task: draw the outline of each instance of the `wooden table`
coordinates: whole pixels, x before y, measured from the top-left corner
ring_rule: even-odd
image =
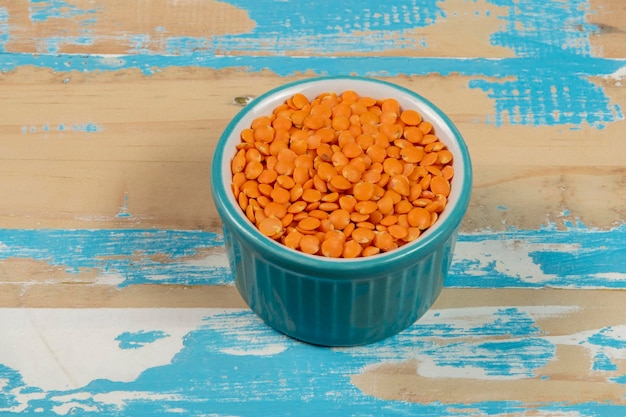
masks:
[[[0,5],[0,415],[223,416],[396,416],[593,416],[626,415],[626,90],[626,6],[622,0],[447,0],[321,2],[214,0],[99,1],[75,0],[6,1]],[[286,82],[313,76],[351,74],[389,80],[425,95],[449,114],[467,140],[474,163],[475,185],[445,288],[435,307],[409,329],[382,342],[355,348],[321,348],[294,341],[271,330],[246,308],[233,285],[223,248],[221,225],[210,196],[209,175],[213,147],[226,124],[241,108],[237,97],[253,97]]]

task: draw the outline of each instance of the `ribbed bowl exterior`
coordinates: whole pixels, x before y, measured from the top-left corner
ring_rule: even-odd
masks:
[[[411,266],[388,270],[383,274],[372,276],[363,271],[363,278],[346,280],[308,274],[284,268],[266,260],[248,242],[233,234],[226,225],[224,231],[228,256],[238,290],[251,309],[273,328],[290,336],[309,343],[328,346],[351,346],[375,342],[395,334],[410,326],[430,308],[440,293],[449,268],[457,234],[456,230],[438,247],[421,259],[416,259]]]

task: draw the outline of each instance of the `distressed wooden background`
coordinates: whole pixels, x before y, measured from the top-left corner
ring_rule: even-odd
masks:
[[[197,0],[5,0],[0,3],[0,415],[349,416],[626,416],[626,223],[626,3],[621,0],[435,0],[389,1]],[[288,81],[314,76],[354,74],[392,81],[425,95],[449,114],[468,142],[475,169],[474,193],[443,294],[431,311],[407,331],[379,343],[357,348],[327,349],[299,343],[269,329],[247,309],[233,287],[209,186],[210,161],[217,137],[240,108],[232,99],[239,96],[255,96]]]

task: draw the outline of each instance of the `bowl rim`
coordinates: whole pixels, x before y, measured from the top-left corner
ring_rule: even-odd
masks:
[[[254,99],[234,116],[223,131],[216,145],[211,168],[211,188],[214,202],[224,226],[228,226],[230,232],[245,240],[250,248],[260,254],[261,258],[287,269],[334,279],[352,279],[367,274],[380,274],[416,262],[431,253],[434,247],[441,246],[457,229],[465,213],[469,203],[472,185],[472,169],[468,148],[461,134],[449,117],[437,106],[421,95],[405,87],[386,81],[373,78],[357,76],[322,76],[303,79],[283,84],[266,92]],[[227,157],[230,173],[230,161],[234,155],[226,155],[226,146],[231,136],[240,130],[234,131],[245,117],[256,117],[270,113],[258,110],[258,106],[268,107],[267,101],[275,101],[276,105],[270,107],[270,111],[296,92],[311,84],[323,84],[329,82],[347,82],[343,90],[355,89],[352,82],[379,85],[405,95],[412,101],[418,102],[430,111],[449,131],[462,161],[455,163],[455,178],[462,177],[458,198],[452,206],[448,205],[444,211],[445,218],[441,218],[414,241],[394,250],[369,257],[347,258],[329,258],[318,255],[311,255],[286,247],[281,243],[261,234],[245,215],[235,200],[230,187],[225,186],[226,180],[224,165]],[[457,171],[458,164],[462,168],[461,172]],[[450,143],[444,142],[450,147]]]

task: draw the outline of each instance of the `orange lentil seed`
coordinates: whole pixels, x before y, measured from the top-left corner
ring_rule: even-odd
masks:
[[[387,230],[392,237],[396,239],[404,239],[408,234],[408,229],[396,224],[392,225],[390,225]]]
[[[321,223],[321,220],[328,218],[328,213],[325,211],[321,210],[318,208],[319,209],[314,209],[309,211],[309,216],[312,217],[319,219]]]
[[[371,215],[378,207],[376,203],[372,201],[360,201],[355,205],[355,209],[358,213],[363,214]]]
[[[320,220],[314,217],[312,217],[308,216],[298,222],[298,226],[297,227],[301,230],[309,231],[317,229],[320,225]]]
[[[321,247],[322,255],[329,257],[336,258],[341,257],[344,249],[344,243],[342,240],[335,238],[331,238],[323,241]]]
[[[396,246],[395,240],[391,234],[385,231],[375,233],[374,241],[374,245],[378,248],[383,251],[388,251],[395,248]]]
[[[312,202],[320,201],[322,195],[320,191],[316,189],[312,188],[304,190],[304,191],[302,195],[302,199],[307,202],[311,203]]]
[[[418,228],[413,227],[409,227],[408,229],[407,227],[407,235],[403,240],[407,242],[410,242],[416,239],[420,236],[421,232]]]
[[[375,186],[371,183],[363,181],[353,185],[353,195],[356,200],[361,201],[367,201],[371,200],[373,196],[375,191]]]
[[[352,187],[352,183],[348,179],[343,176],[339,174],[335,174],[330,178],[329,183],[333,187],[337,190],[338,190],[344,191],[349,189]]]
[[[309,100],[303,94],[297,93],[292,98],[291,102],[293,103],[293,107],[296,109],[301,109],[306,106],[305,105],[309,104]]]
[[[290,226],[293,221],[294,215],[291,213],[287,213],[282,217],[281,221],[284,227],[286,228]]]
[[[375,236],[374,232],[368,228],[357,228],[350,234],[353,240],[360,244],[368,244],[374,240]]]
[[[410,225],[417,228],[421,230],[425,230],[430,225],[431,217],[431,213],[423,207],[417,207],[413,209],[408,213],[408,220]]]
[[[416,111],[411,109],[408,109],[403,111],[400,115],[400,119],[407,125],[413,125],[411,126],[419,125],[422,120],[422,118],[420,114]]]
[[[446,180],[450,181],[454,175],[454,170],[452,166],[450,165],[446,165],[446,166],[442,168],[441,173],[442,171],[442,175]]]
[[[282,220],[287,214],[287,210],[286,205],[271,201],[264,206],[264,212],[267,217],[275,217]]]
[[[321,202],[318,208],[323,211],[327,212],[331,212],[335,210],[339,209],[339,204],[335,203],[323,202]]]
[[[363,257],[372,256],[380,253],[380,249],[377,247],[373,246],[369,246],[365,248],[364,248],[362,252],[362,255]]]
[[[266,197],[271,197],[272,195],[272,191],[274,191],[274,187],[268,184],[258,184],[259,192],[260,193]]]
[[[310,235],[303,235],[299,243],[300,250],[305,253],[311,254],[315,254],[319,251],[320,247],[320,243],[318,238],[314,236]]]
[[[289,191],[282,187],[278,185],[276,185],[270,194],[270,196],[273,200],[274,201],[281,204],[285,204],[289,202],[290,200],[291,195]]]
[[[363,249],[361,245],[359,243],[354,240],[348,240],[343,246],[342,253],[342,257],[345,258],[355,258],[361,255]]]
[[[292,249],[296,249],[300,246],[300,242],[304,235],[303,235],[299,232],[297,230],[293,230],[285,236],[283,242],[286,246]]]
[[[279,218],[271,216],[273,217],[267,217],[260,222],[258,227],[261,233],[267,236],[272,236],[280,232],[283,228],[282,222]]]
[[[442,176],[432,176],[430,183],[430,188],[432,192],[436,194],[440,194],[446,197],[450,194],[450,183]]]
[[[337,202],[339,197],[339,193],[335,192],[327,194],[323,196],[322,195],[321,201],[323,202],[332,203]]]
[[[329,218],[334,228],[338,230],[342,230],[347,227],[350,222],[350,213],[343,209],[338,209],[329,214]]]

